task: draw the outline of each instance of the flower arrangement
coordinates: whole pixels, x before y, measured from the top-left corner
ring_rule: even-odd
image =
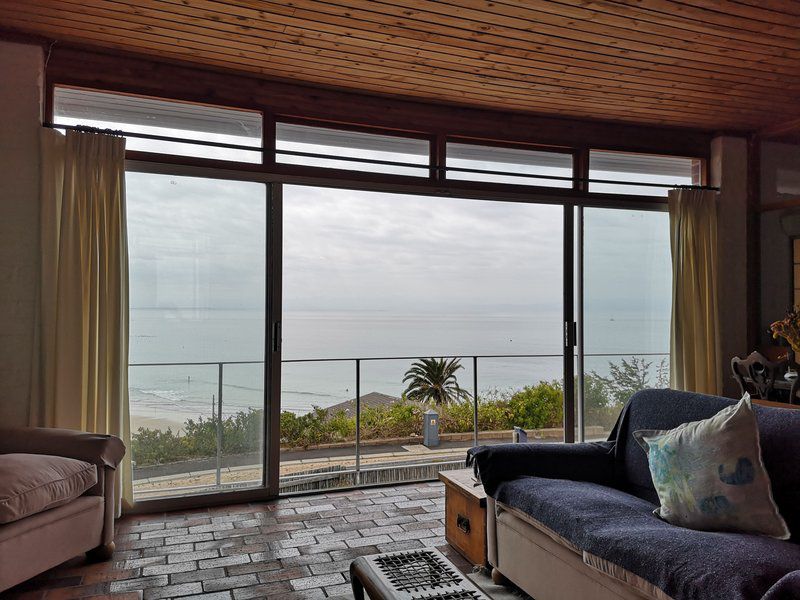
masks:
[[[800,354],[800,309],[792,308],[783,319],[772,323],[770,329],[774,339],[782,338],[786,340],[796,354]]]

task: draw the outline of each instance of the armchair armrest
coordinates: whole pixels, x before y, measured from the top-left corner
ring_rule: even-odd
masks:
[[[488,495],[493,497],[500,483],[524,476],[534,476],[547,478],[577,480],[612,486],[614,479],[614,442],[589,442],[587,443],[551,443],[507,444],[475,447],[468,451],[468,464],[472,464]]]
[[[0,454],[18,453],[37,454],[44,454],[67,457],[95,464],[99,467],[117,468],[125,453],[125,446],[119,438],[114,436],[90,433],[66,429],[46,428],[0,428]]]

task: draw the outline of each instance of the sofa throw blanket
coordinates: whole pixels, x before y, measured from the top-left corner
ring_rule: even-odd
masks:
[[[498,503],[525,514],[566,540],[573,546],[630,572],[653,584],[674,600],[760,600],[785,576],[800,569],[800,545],[770,537],[748,534],[699,531],[671,525],[653,514],[654,504],[620,490],[592,483],[529,476],[501,483],[494,496]],[[796,595],[771,595],[770,599],[800,599],[800,579],[790,579],[782,582],[779,589]]]

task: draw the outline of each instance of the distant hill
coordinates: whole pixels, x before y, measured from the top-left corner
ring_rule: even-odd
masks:
[[[374,408],[377,407],[388,406],[401,400],[400,398],[376,392],[371,392],[361,396],[361,406],[362,410],[366,407]],[[356,413],[356,398],[333,405],[327,408],[327,415],[332,416],[340,412],[344,412],[347,417],[355,417]]]

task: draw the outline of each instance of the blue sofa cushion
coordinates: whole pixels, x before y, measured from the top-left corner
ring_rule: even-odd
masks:
[[[716,598],[759,599],[784,576],[800,568],[800,546],[771,538],[745,534],[701,532],[670,525],[651,514],[656,504],[613,488],[591,483],[534,477],[523,477],[499,484],[495,497],[501,503],[524,512],[582,550],[618,565],[655,585],[671,597],[682,600]]]

